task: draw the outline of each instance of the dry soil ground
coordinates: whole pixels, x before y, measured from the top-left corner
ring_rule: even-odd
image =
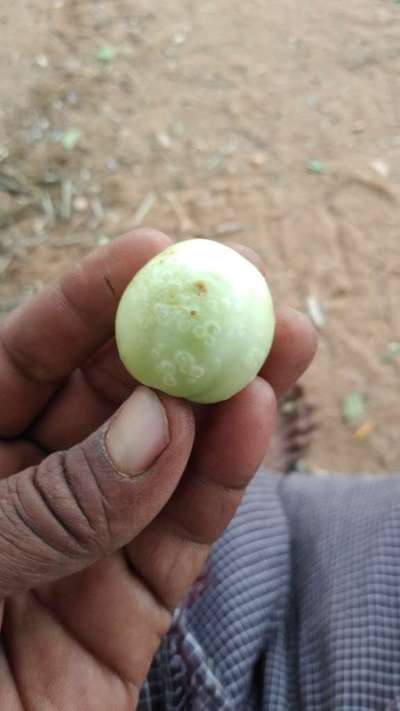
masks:
[[[392,0],[311,0],[134,0],[16,0],[0,4],[0,306],[3,315],[88,250],[139,223],[155,226],[178,238],[197,236],[223,237],[230,234],[258,249],[266,261],[276,301],[313,309],[318,320],[324,310],[319,355],[305,382],[320,405],[322,426],[308,460],[315,469],[393,471],[399,464],[399,392],[400,360],[393,342],[400,342],[400,222],[400,4]],[[359,433],[343,421],[343,401],[354,391],[367,399]]]

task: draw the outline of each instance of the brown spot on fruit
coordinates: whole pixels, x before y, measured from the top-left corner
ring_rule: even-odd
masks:
[[[202,281],[198,281],[194,283],[195,290],[196,290],[198,294],[206,294],[207,292],[207,288],[206,284]]]
[[[195,316],[197,315],[197,311],[195,310],[191,310],[190,313],[191,316]]]

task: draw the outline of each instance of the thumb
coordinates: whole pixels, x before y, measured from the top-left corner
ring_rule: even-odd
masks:
[[[82,443],[65,452],[53,453],[39,464],[0,482],[0,596],[6,596],[74,573],[128,543],[154,518],[171,496],[186,466],[194,440],[194,417],[187,402],[155,393],[148,388],[139,387],[108,423]]]

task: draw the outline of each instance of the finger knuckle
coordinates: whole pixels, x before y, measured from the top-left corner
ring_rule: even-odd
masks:
[[[75,452],[72,458],[69,452],[60,452],[50,456],[37,467],[32,469],[24,476],[16,476],[8,500],[8,521],[13,521],[20,533],[28,532],[36,547],[41,547],[44,554],[48,549],[69,557],[97,558],[108,550],[110,542],[110,524],[106,506],[99,488],[92,468],[82,452]]]
[[[77,447],[67,452],[60,452],[55,455],[52,462],[47,462],[47,466],[38,468],[35,483],[36,489],[42,497],[47,507],[49,513],[70,538],[74,542],[84,551],[90,554],[104,554],[109,550],[111,535],[111,520],[108,506],[97,480],[96,463],[87,458],[83,449]]]

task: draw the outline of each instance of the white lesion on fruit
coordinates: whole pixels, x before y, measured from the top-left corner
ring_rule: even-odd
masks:
[[[221,331],[221,326],[215,321],[210,320],[203,325],[196,326],[193,330],[193,335],[200,340],[204,341],[205,345],[210,346],[214,345],[217,337]]]
[[[193,384],[198,380],[204,376],[205,372],[205,368],[202,367],[196,364],[194,364],[191,368],[189,372],[189,384]]]
[[[194,357],[189,351],[178,350],[175,356],[175,362],[180,373],[188,378],[188,383],[193,384],[199,379],[204,376],[205,372],[205,368],[199,366]]]
[[[199,315],[199,311],[197,307],[191,303],[183,305],[178,303],[176,304],[170,304],[158,301],[153,308],[153,316],[157,324],[161,326],[173,326],[177,328],[180,333],[188,333],[191,329],[195,318]]]
[[[180,294],[180,299],[183,303],[187,303],[189,301],[193,298],[193,295],[187,291],[186,290],[182,290]]]
[[[207,334],[207,336],[215,338],[215,337],[219,335],[221,331],[221,327],[218,322],[210,320],[206,322],[205,326],[205,330]]]
[[[199,312],[192,304],[188,304],[177,309],[176,320],[177,328],[180,333],[187,333],[191,330],[194,319],[198,316]]]
[[[175,377],[172,375],[169,374],[165,376],[164,375],[163,380],[164,386],[169,387],[174,387],[177,385],[177,381]]]
[[[187,351],[178,350],[175,356],[175,361],[180,372],[185,375],[189,374],[190,371],[194,364],[194,359],[192,355]]]
[[[159,360],[161,356],[161,353],[159,349],[157,348],[152,348],[150,351],[150,355],[153,360]]]
[[[158,324],[163,325],[170,322],[174,319],[175,314],[174,313],[175,307],[164,303],[158,302],[154,305],[153,310],[154,318]]]
[[[155,367],[161,374],[162,383],[167,387],[173,387],[177,385],[176,368],[173,362],[164,359]]]

